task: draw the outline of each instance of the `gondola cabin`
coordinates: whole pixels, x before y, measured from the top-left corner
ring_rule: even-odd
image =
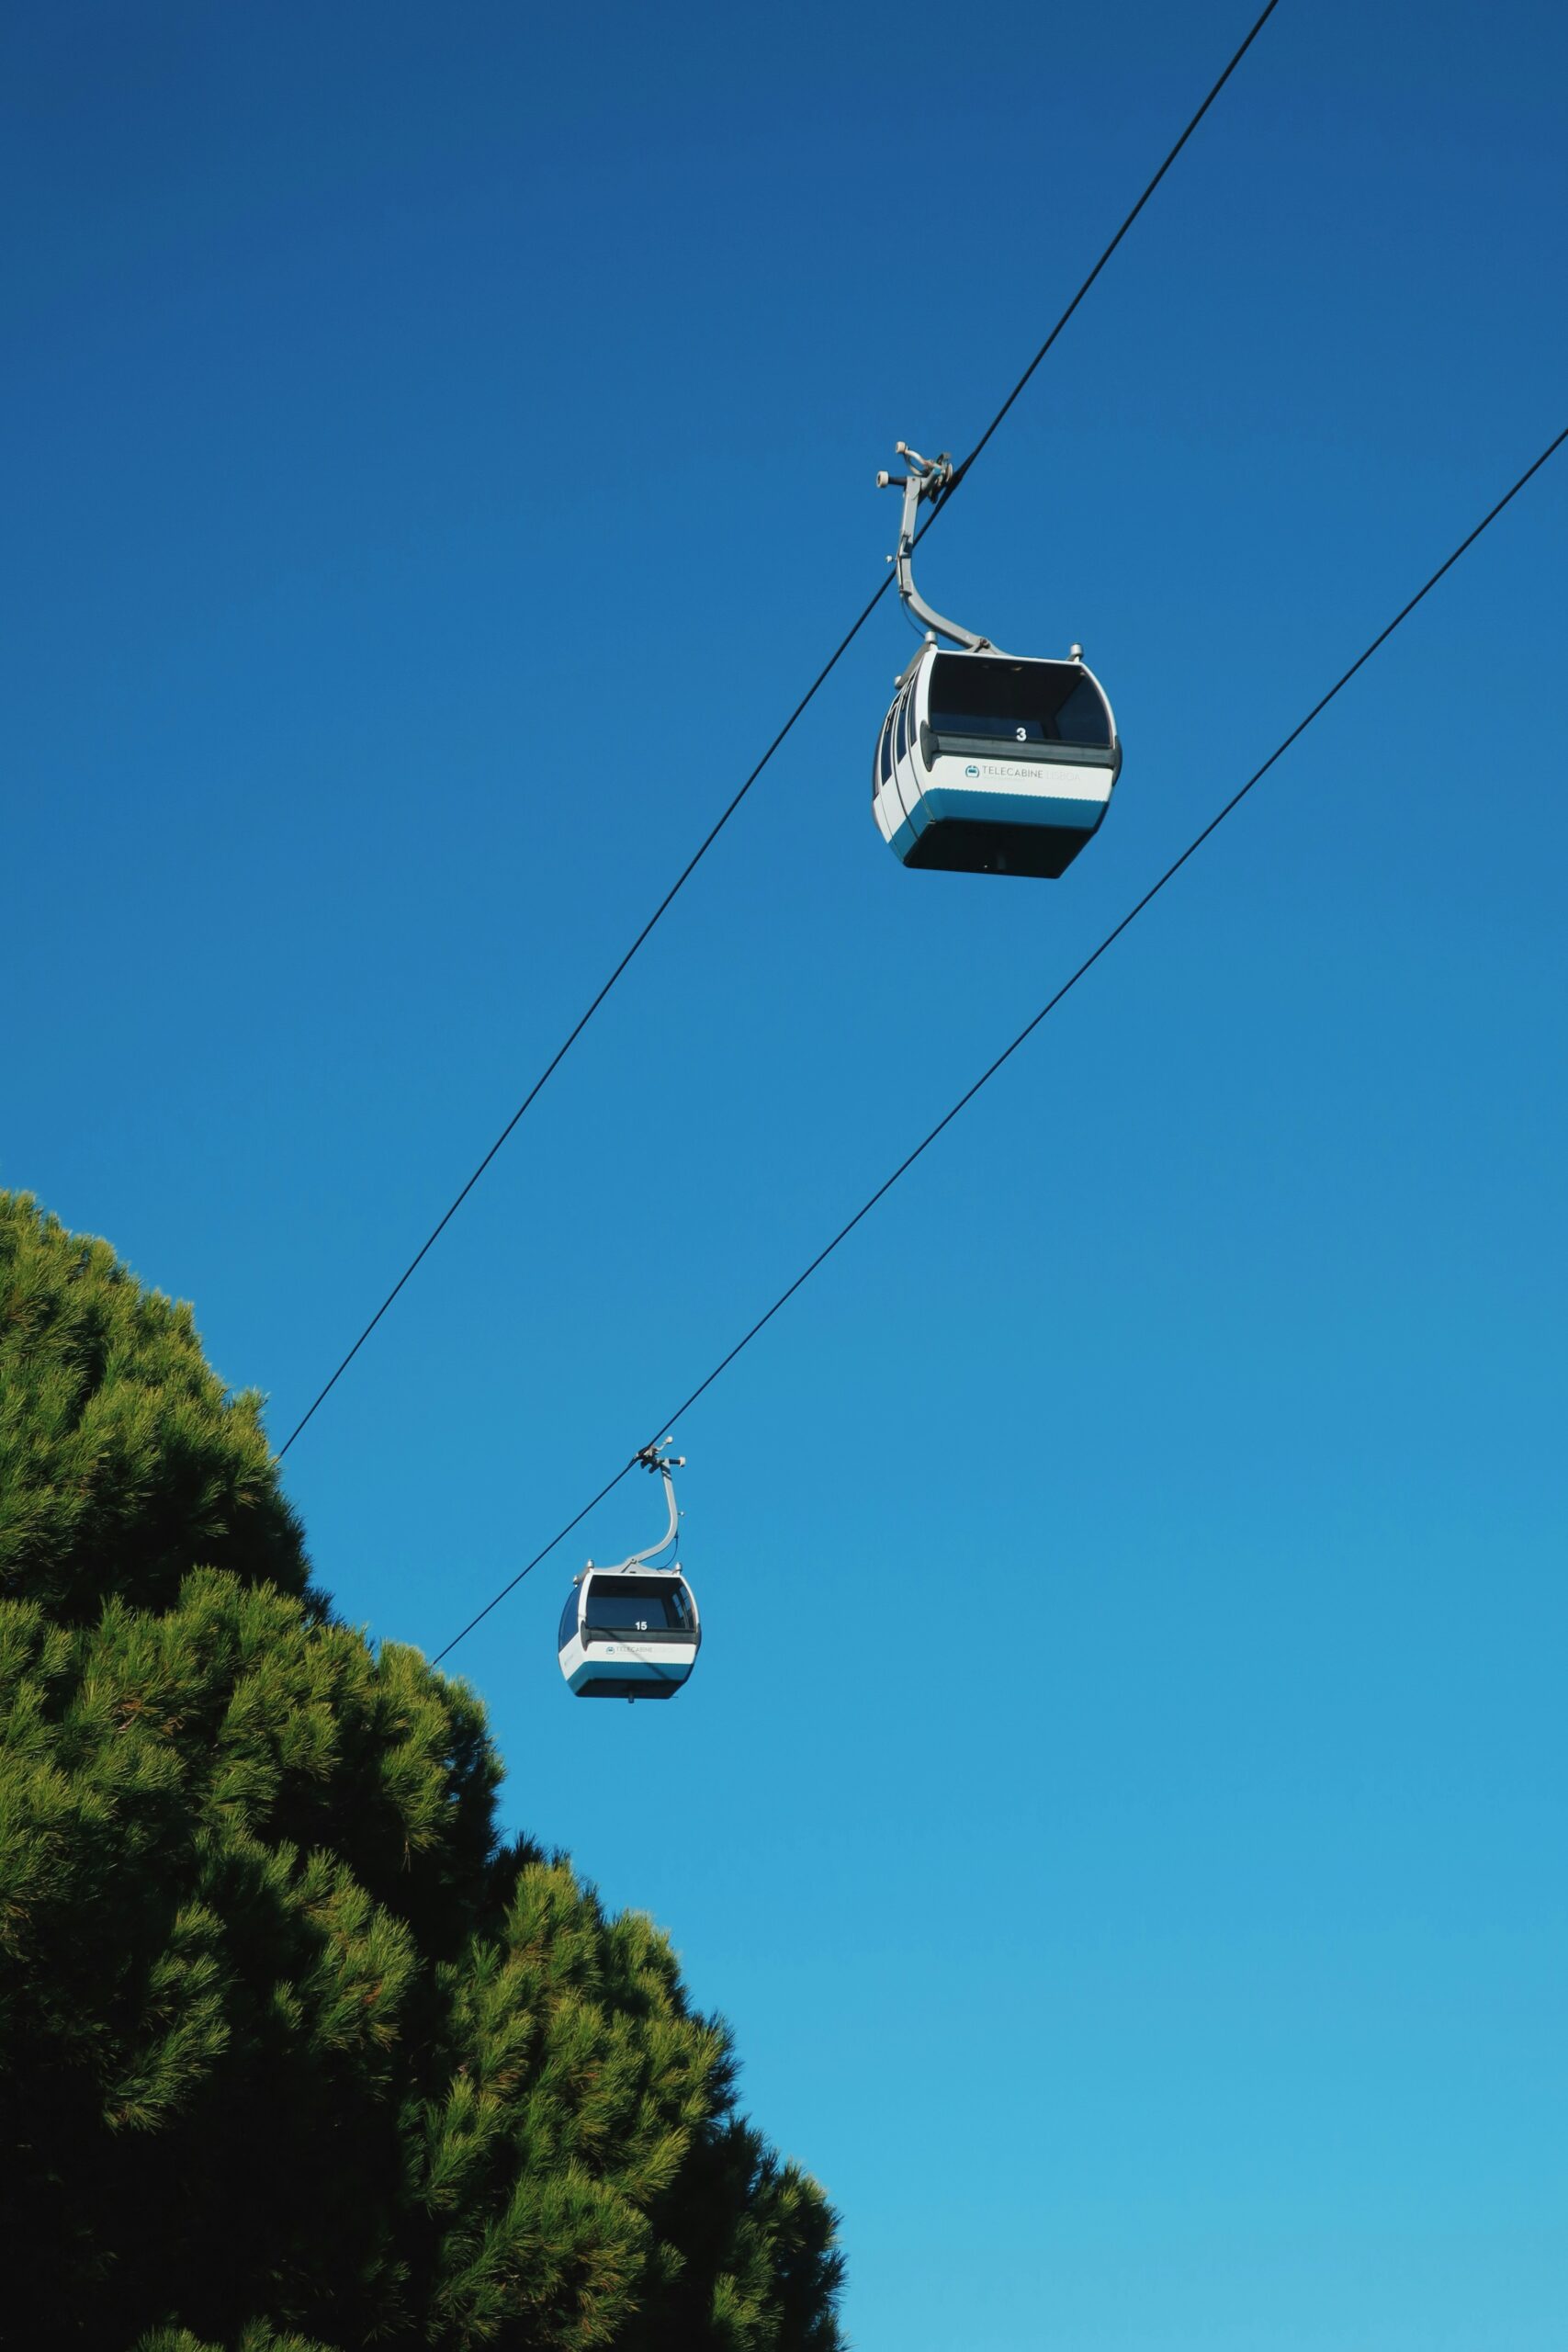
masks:
[[[928,641],[906,673],[878,737],[873,772],[873,811],[883,837],[906,865],[919,869],[1058,877],[1100,827],[1111,799],[1122,758],[1111,706],[1097,679],[1080,659],[1019,659],[992,650],[956,651]]]
[[[590,1567],[577,1579],[564,1607],[558,1631],[558,1656],[562,1674],[574,1695],[584,1698],[664,1700],[674,1695],[691,1675],[702,1639],[695,1597],[678,1566],[655,1570],[640,1565],[634,1567]]]

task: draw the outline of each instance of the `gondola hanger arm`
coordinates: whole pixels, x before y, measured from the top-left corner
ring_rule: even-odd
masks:
[[[903,441],[896,443],[897,453],[905,458],[908,470],[898,477],[886,470],[878,471],[877,485],[901,488],[904,493],[897,552],[894,557],[899,597],[922,628],[965,650],[976,651],[997,650],[992,640],[942,616],[926,603],[915,586],[912,572],[912,555],[919,508],[923,500],[935,503],[944,495],[955,477],[950,454],[942,451],[935,460],[928,461]]]
[[[633,1461],[663,1478],[669,1513],[668,1525],[660,1539],[616,1564],[596,1563],[591,1558],[585,1563],[585,1573],[598,1568],[601,1572],[626,1573],[645,1566],[676,1542],[680,1514],[676,1501],[672,1476],[673,1469],[685,1466],[686,1457],[670,1455],[668,1450],[672,1439],[669,1437],[639,1449]]]
[[[621,1565],[624,1570],[632,1570],[647,1565],[677,1541],[679,1516],[672,1475],[673,1468],[684,1466],[685,1457],[673,1457],[667,1453],[671,1441],[669,1437],[660,1442],[639,1449],[637,1458],[641,1466],[662,1476],[669,1514],[666,1531],[657,1542],[632,1555]]]

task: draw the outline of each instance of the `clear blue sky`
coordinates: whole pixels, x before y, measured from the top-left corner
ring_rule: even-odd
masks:
[[[652,1535],[657,1497],[629,1487],[460,1651],[510,1762],[506,1815],[671,1927],[697,1996],[734,2021],[752,2110],[842,2208],[859,2352],[1540,2352],[1563,2316],[1563,1012],[1565,453],[684,1428],[686,1554],[709,1627],[698,1679],[668,1710],[573,1706],[552,1654],[567,1570]],[[115,1241],[144,1277],[190,1298],[223,1375],[265,1388],[281,1438],[878,579],[896,510],[872,481],[896,436],[964,450],[1242,31],[1251,6],[933,8],[58,6],[12,13],[0,133],[6,253],[2,1179]],[[286,1468],[322,1580],[352,1620],[432,1651],[625,1459],[1567,419],[1568,18],[1537,1],[1409,8],[1288,0],[930,542],[927,593],[1023,650],[1084,643],[1116,702],[1127,765],[1105,831],[1058,886],[904,874],[872,828],[868,760],[908,631],[886,605]]]

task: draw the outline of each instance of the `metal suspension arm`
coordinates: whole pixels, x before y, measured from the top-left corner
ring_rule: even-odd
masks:
[[[663,1478],[669,1512],[668,1526],[659,1541],[617,1564],[585,1562],[585,1572],[594,1570],[596,1564],[603,1573],[619,1573],[631,1571],[646,1565],[676,1541],[679,1515],[674,1491],[672,1469],[685,1465],[685,1456],[666,1456],[671,1440],[667,1438],[657,1444],[641,1449],[636,1458],[646,1469],[658,1472]]]
[[[645,1565],[657,1555],[673,1544],[677,1537],[679,1515],[673,1484],[672,1468],[684,1466],[685,1457],[668,1457],[660,1446],[649,1446],[640,1452],[637,1458],[649,1471],[657,1471],[663,1479],[669,1512],[668,1525],[664,1535],[656,1543],[631,1555],[623,1565],[627,1570]]]
[[[912,577],[912,556],[919,506],[923,500],[938,501],[954,478],[950,455],[942,452],[935,461],[927,461],[901,440],[895,445],[909,469],[904,476],[895,476],[885,470],[877,474],[878,486],[901,487],[904,498],[897,550],[894,559],[900,598],[922,627],[963,649],[974,651],[995,650],[989,639],[975,633],[936,613],[919,594]]]

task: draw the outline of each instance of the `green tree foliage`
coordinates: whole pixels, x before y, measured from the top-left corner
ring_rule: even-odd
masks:
[[[477,1700],[402,1645],[374,1650],[311,1590],[299,1526],[279,1491],[254,1396],[230,1397],[204,1362],[188,1310],[142,1290],[103,1243],[74,1238],[20,1196],[0,1194],[0,2341],[163,2352],[357,2352],[362,2346],[559,2347],[561,2352],[834,2352],[840,2260],[822,2194],[738,2116],[727,2033],[689,2007],[667,1939],[638,1914],[609,1917],[563,1859],[497,1837],[498,1762]]]

